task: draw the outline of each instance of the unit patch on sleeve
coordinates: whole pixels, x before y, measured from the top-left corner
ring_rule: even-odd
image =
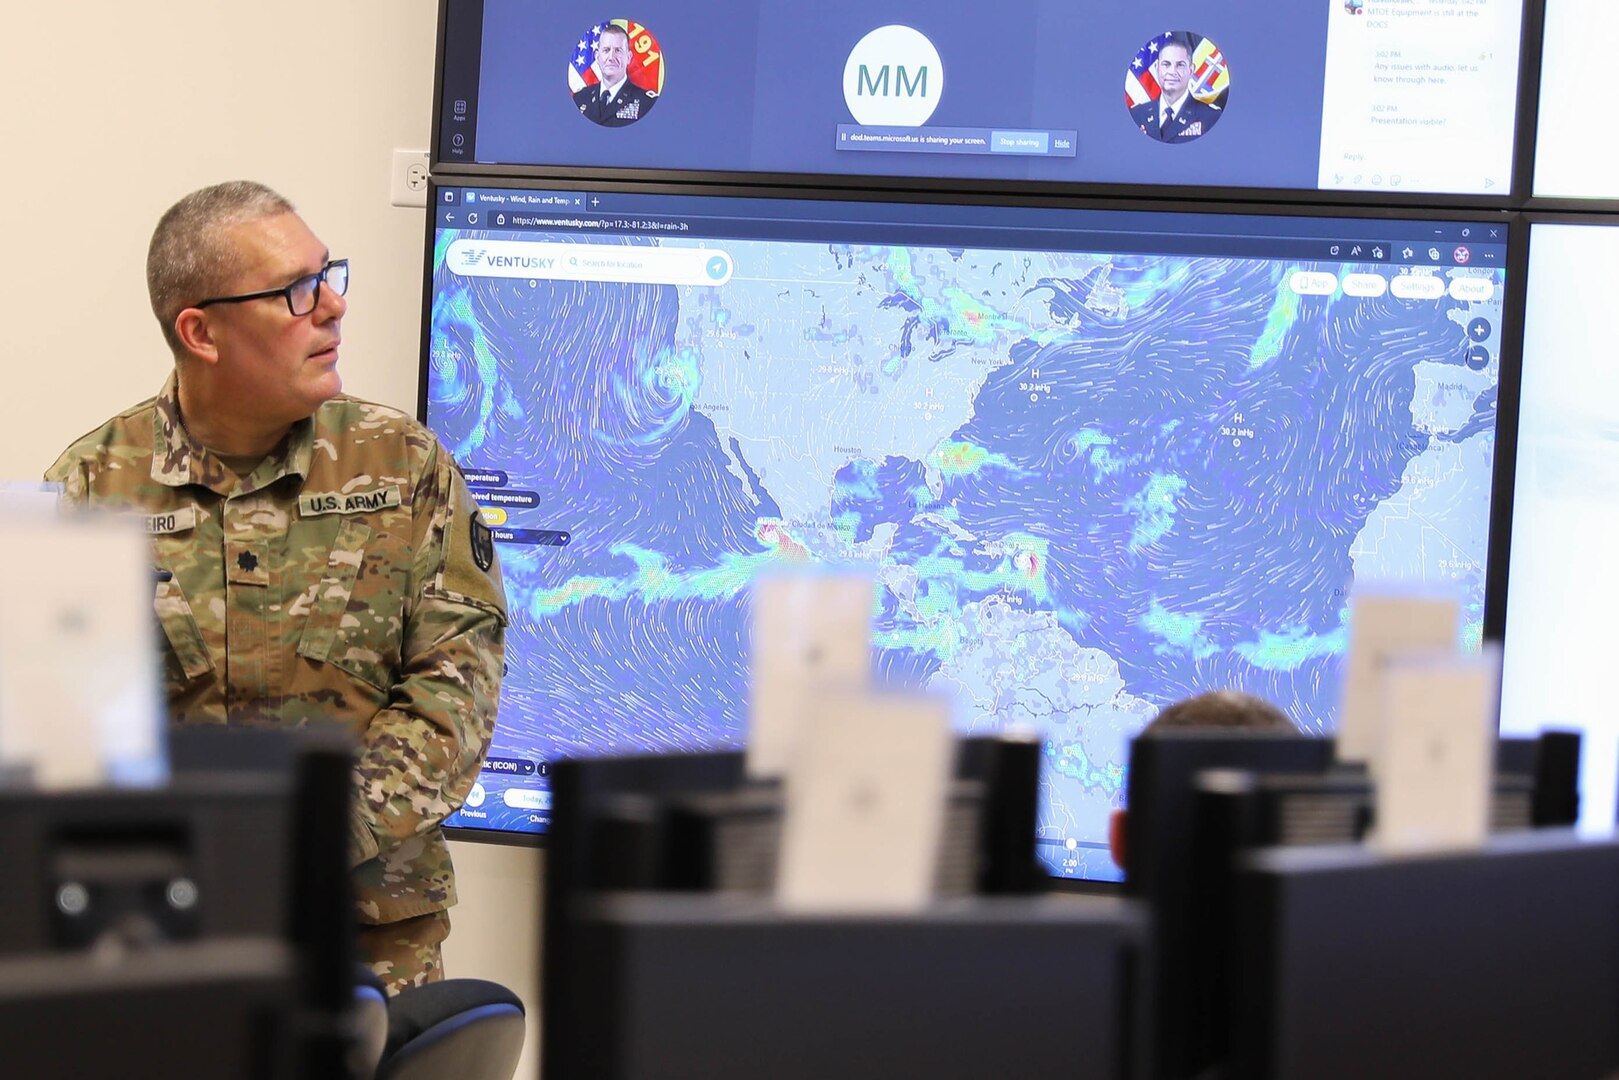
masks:
[[[471,544],[474,560],[482,571],[489,572],[494,559],[493,535],[490,528],[480,514],[472,514],[469,519],[471,524]]]

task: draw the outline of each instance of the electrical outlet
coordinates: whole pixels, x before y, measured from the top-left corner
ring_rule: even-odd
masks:
[[[390,200],[393,206],[425,208],[429,172],[427,151],[422,150],[394,149],[390,179]]]

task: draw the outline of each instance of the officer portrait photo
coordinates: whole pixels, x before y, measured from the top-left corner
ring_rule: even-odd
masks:
[[[569,92],[581,116],[602,127],[622,127],[636,123],[649,112],[663,91],[665,68],[662,51],[655,37],[644,26],[631,19],[612,19],[593,26],[579,37],[568,68]]]
[[[1130,117],[1144,136],[1161,143],[1182,144],[1194,142],[1211,131],[1227,109],[1231,76],[1224,56],[1211,39],[1189,31],[1169,31],[1153,37],[1136,52],[1126,74],[1125,95]]]

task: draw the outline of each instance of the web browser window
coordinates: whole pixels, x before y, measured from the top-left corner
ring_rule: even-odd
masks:
[[[1045,741],[1039,844],[1053,873],[1076,878],[1117,878],[1105,848],[1106,817],[1123,799],[1128,740],[1165,705],[1211,687],[1238,687],[1274,700],[1309,730],[1330,730],[1343,663],[1351,580],[1417,581],[1461,595],[1468,642],[1480,639],[1506,272],[1506,222],[1023,208],[575,190],[533,186],[435,186],[425,417],[461,464],[498,542],[512,613],[499,722],[488,765],[455,825],[522,832],[548,827],[547,763],[563,755],[739,746],[746,735],[749,581],[781,566],[860,567],[877,577],[873,668],[879,685],[948,693],[963,734],[1033,726]]]

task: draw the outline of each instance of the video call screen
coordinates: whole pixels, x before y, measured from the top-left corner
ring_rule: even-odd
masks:
[[[873,663],[880,685],[949,693],[963,734],[1034,725],[1046,740],[1039,837],[1049,870],[1070,878],[1116,879],[1104,845],[1108,813],[1123,800],[1128,740],[1163,706],[1205,689],[1236,686],[1272,699],[1312,731],[1330,730],[1346,640],[1346,594],[1352,579],[1425,583],[1462,592],[1470,642],[1481,638],[1507,235],[1505,223],[1052,209],[589,191],[531,186],[435,186],[424,413],[463,468],[499,543],[512,614],[495,744],[457,826],[537,832],[549,824],[548,763],[562,756],[740,746],[746,735],[749,581],[771,567],[865,567],[878,580]]]
[[[1619,607],[1619,571],[1610,546],[1619,529],[1619,428],[1612,403],[1619,398],[1619,373],[1609,359],[1612,298],[1619,283],[1619,225],[1537,223],[1532,226],[1503,660],[1501,726],[1503,733],[1533,734],[1545,728],[1582,731],[1581,823],[1605,831],[1614,826],[1619,720],[1608,705],[1612,695],[1612,612]]]
[[[575,0],[449,0],[441,72],[437,161],[452,166],[504,165],[1339,191],[1505,196],[1511,191],[1523,0],[1235,0],[1217,4],[1164,0],[1099,5],[1062,0],[826,0],[816,3],[649,0],[617,10]]]

